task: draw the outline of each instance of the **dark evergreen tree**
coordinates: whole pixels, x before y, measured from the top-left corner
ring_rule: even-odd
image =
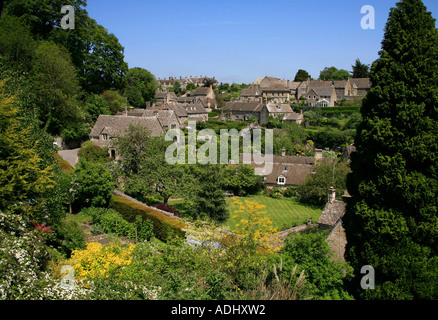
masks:
[[[299,82],[308,80],[310,78],[311,80],[311,78],[310,74],[306,71],[302,69],[299,69],[296,74],[294,80],[295,81]]]
[[[370,69],[369,65],[364,64],[359,60],[361,59],[357,59],[355,63],[356,64],[352,66],[353,71],[352,72],[352,78],[367,78],[370,76],[370,72],[369,69]]]
[[[356,140],[357,153],[352,156],[352,173],[348,176],[347,187],[352,197],[348,204],[344,222],[348,240],[346,257],[355,269],[356,276],[350,284],[350,291],[358,297],[370,299],[438,299],[438,293],[438,134],[438,35],[434,19],[421,0],[403,0],[391,9],[379,58],[371,68],[372,88],[363,103],[361,111],[363,119],[358,128]],[[363,275],[359,272],[364,265],[372,265],[375,270],[375,289],[363,290],[360,285]]]

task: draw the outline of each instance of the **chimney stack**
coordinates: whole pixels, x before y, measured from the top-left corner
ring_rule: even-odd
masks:
[[[282,157],[285,157],[286,155],[286,149],[284,146],[282,149]]]
[[[336,188],[335,190],[333,186],[329,189],[328,197],[328,201],[329,203],[333,203],[336,199]]]
[[[315,160],[321,160],[323,157],[323,150],[321,149],[315,149]]]

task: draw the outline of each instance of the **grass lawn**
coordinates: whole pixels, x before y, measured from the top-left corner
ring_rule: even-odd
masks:
[[[249,200],[266,206],[267,207],[263,210],[267,212],[267,216],[272,220],[274,226],[278,228],[281,231],[301,224],[307,222],[308,219],[312,219],[313,222],[317,222],[322,212],[323,208],[312,207],[301,204],[295,199],[290,199],[286,198],[276,199],[265,196],[251,196],[247,197],[239,198],[239,201]],[[230,219],[224,224],[232,228],[236,222],[231,218],[237,214],[233,212],[240,209],[239,207],[233,203],[232,199],[226,199],[229,206],[230,214]]]

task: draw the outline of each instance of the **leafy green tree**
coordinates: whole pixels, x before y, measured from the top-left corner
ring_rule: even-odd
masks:
[[[357,59],[355,63],[356,64],[352,66],[353,70],[352,74],[352,78],[368,78],[370,75],[370,66],[365,64],[361,63],[360,59]]]
[[[50,133],[55,135],[60,133],[70,122],[77,122],[82,118],[82,113],[77,99],[77,95],[80,87],[76,75],[76,71],[71,61],[70,56],[66,49],[52,42],[42,41],[35,51],[34,68],[33,66],[32,75],[39,108],[39,118],[44,124],[45,129]]]
[[[117,137],[117,143],[118,153],[122,156],[123,160],[123,164],[124,170],[126,175],[129,176],[133,174],[137,174],[141,168],[141,164],[143,159],[146,155],[147,150],[150,150],[150,146],[152,138],[149,130],[146,128],[139,125],[130,125],[126,132],[121,136]]]
[[[352,277],[352,269],[347,263],[338,261],[334,259],[332,250],[329,247],[326,238],[328,233],[311,230],[305,233],[293,235],[288,237],[283,248],[281,250],[281,256],[283,260],[284,275],[290,274],[294,267],[298,266],[297,272],[305,270],[307,282],[306,285],[310,285],[310,294],[314,300],[351,300],[352,296],[345,290],[344,283],[344,279]]]
[[[295,81],[300,82],[305,81],[312,78],[311,77],[310,75],[306,70],[300,69],[299,69],[296,74],[294,80]]]
[[[124,49],[115,35],[110,33],[102,26],[88,16],[85,0],[39,0],[35,1],[15,0],[7,3],[5,7],[5,15],[18,17],[25,25],[29,26],[34,38],[38,40],[50,40],[61,46],[65,47],[71,55],[72,61],[78,72],[80,85],[88,92],[99,94],[105,90],[114,89],[123,89],[125,75],[128,68],[124,58]],[[75,12],[75,28],[71,30],[65,30],[61,28],[61,21],[63,14],[60,8],[65,5],[73,5]]]
[[[335,81],[346,80],[351,77],[351,74],[346,70],[342,69],[338,69],[335,67],[326,67],[325,69],[320,72],[320,76],[319,79],[322,80],[331,81]]]
[[[206,218],[218,222],[223,222],[227,220],[229,216],[228,210],[224,195],[223,189],[218,185],[218,181],[221,181],[223,175],[218,166],[210,165],[202,165],[199,176],[197,178],[197,185],[195,188],[194,196],[192,198],[193,203],[192,216],[196,218]]]
[[[11,16],[5,16],[0,21],[0,53],[9,66],[17,70],[29,71],[31,69],[33,52],[35,48],[36,44],[28,27],[21,22],[18,18]]]
[[[175,81],[173,87],[173,91],[176,95],[180,95],[182,91],[181,83],[179,81]]]
[[[352,156],[352,172],[348,177],[348,190],[352,197],[348,204],[344,222],[348,241],[346,255],[360,280],[362,266],[369,265],[375,268],[375,290],[361,290],[359,280],[350,283],[350,291],[359,297],[373,299],[438,299],[438,146],[437,142],[438,130],[438,33],[434,19],[421,0],[402,0],[391,10],[386,27],[379,58],[373,65],[371,71],[372,88],[364,101],[361,111],[363,119],[358,128],[355,144],[358,152]]]
[[[100,115],[107,115],[111,114],[108,103],[102,96],[94,94],[91,94],[88,98],[85,105],[86,119],[89,123],[94,124],[94,123]]]
[[[136,67],[129,69],[126,75],[126,88],[125,95],[130,103],[135,107],[140,108],[145,108],[145,101],[152,101],[155,95],[155,91],[157,90],[157,82],[155,78],[148,70],[141,68]]]
[[[253,167],[246,165],[241,165],[237,166],[225,166],[223,170],[224,170],[224,177],[221,184],[224,190],[231,190],[233,194],[239,196],[243,196],[249,194],[255,194],[259,191],[263,190],[263,181],[261,176],[255,175]]]
[[[127,64],[124,60],[124,49],[114,34],[108,32],[103,26],[99,25],[92,19],[90,42],[83,66],[83,73],[80,79],[83,88],[89,92],[97,93],[99,94],[106,90],[116,89],[117,90],[123,89],[125,84],[124,81],[128,68]]]
[[[79,161],[73,174],[78,184],[77,195],[77,202],[82,207],[97,206],[105,206],[108,202],[115,188],[115,184],[111,172],[103,164],[84,161]]]
[[[118,91],[114,90],[105,90],[101,95],[106,101],[109,109],[111,113],[113,115],[120,111],[124,110],[123,109],[126,105],[126,98],[123,97]]]
[[[57,224],[65,212],[62,207],[63,195],[58,187],[59,177],[53,152],[52,140],[41,130],[37,126],[33,119],[28,120],[20,116],[19,111],[14,105],[18,103],[12,96],[7,96],[2,93],[0,99],[0,210],[22,215],[27,219],[50,225]],[[0,93],[4,85],[4,80],[0,85]]]
[[[337,197],[340,198],[346,189],[346,176],[351,171],[347,162],[339,162],[335,159],[336,163],[329,161],[324,161],[316,164],[311,175],[310,174],[303,184],[298,187],[298,192],[303,199],[317,205],[322,205],[327,202],[328,190],[332,185],[337,191]],[[333,176],[334,178],[334,185],[333,182]]]
[[[188,83],[186,86],[186,91],[191,91],[196,89],[197,88],[195,84],[191,83]]]

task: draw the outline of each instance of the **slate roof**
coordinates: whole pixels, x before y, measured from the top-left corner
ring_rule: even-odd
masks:
[[[288,92],[292,89],[288,88],[287,87],[287,86],[283,84],[275,84],[263,89],[262,88],[263,92]]]
[[[286,113],[295,113],[289,104],[278,104],[268,103],[266,106],[268,112],[273,113],[279,112]]]
[[[272,162],[272,172],[261,172],[266,178],[264,183],[271,184],[277,184],[277,178],[281,176],[286,178],[286,185],[301,185],[313,170],[313,166],[316,162],[314,157],[286,156],[281,156],[273,155]],[[252,156],[251,157],[251,166],[255,168],[265,168],[265,164],[256,164]],[[240,154],[240,162],[244,164],[244,154]],[[269,166],[267,166],[266,170],[269,170]]]
[[[353,84],[351,85],[355,84],[359,89],[369,89],[371,86],[371,82],[369,78],[351,78],[350,81]]]
[[[178,122],[174,111],[172,110],[145,110],[143,113],[142,117],[157,117],[157,118],[162,126],[166,126],[170,127],[171,124],[175,124],[175,122]]]
[[[263,104],[262,104],[258,102],[239,102],[231,101],[226,104],[223,108],[225,110],[235,111],[252,112],[259,112],[262,110]]]
[[[330,86],[326,86],[314,87],[312,86],[308,88],[308,90],[307,95],[311,90],[315,91],[316,94],[320,96],[330,96],[332,95],[334,90],[335,90],[334,87]]]
[[[337,224],[340,219],[345,215],[346,205],[343,201],[335,200],[332,203],[328,202],[327,203],[318,221],[318,224],[327,225],[325,226],[333,227]]]
[[[248,88],[242,89],[240,95],[243,96],[252,96],[256,97],[261,95],[262,91],[259,87],[252,87]]]
[[[150,130],[152,136],[158,136],[164,134],[164,131],[159,122],[157,117],[145,117],[110,115],[100,115],[97,120],[92,129],[89,135],[91,137],[99,137],[102,132],[108,134],[113,137],[120,135],[124,135],[126,131],[131,124],[143,126]]]

